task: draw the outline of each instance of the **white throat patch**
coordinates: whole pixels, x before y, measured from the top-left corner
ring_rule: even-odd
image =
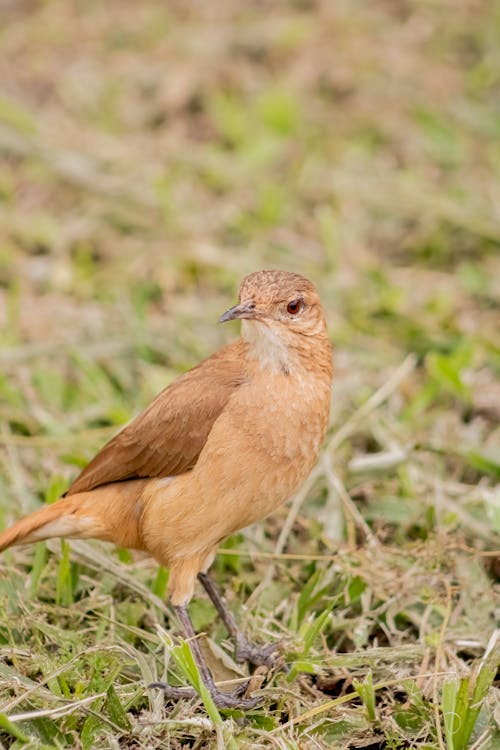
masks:
[[[241,329],[242,338],[249,344],[249,356],[258,360],[263,369],[267,368],[289,374],[297,363],[297,359],[290,350],[284,338],[272,326],[250,320],[243,319]]]

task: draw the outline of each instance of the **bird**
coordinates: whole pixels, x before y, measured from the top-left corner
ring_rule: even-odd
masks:
[[[279,643],[260,648],[248,640],[209,574],[218,546],[225,537],[268,516],[288,499],[306,479],[317,460],[329,424],[333,363],[324,310],[313,282],[296,273],[275,269],[255,271],[241,280],[238,303],[222,314],[218,322],[241,320],[241,337],[225,346],[169,384],[148,407],[120,431],[94,457],[59,500],[28,515],[0,534],[0,551],[14,545],[27,544],[55,537],[92,538],[145,552],[169,569],[168,594],[184,637],[188,640],[202,679],[218,708],[251,708],[260,700],[240,689],[230,693],[219,689],[205,660],[187,608],[199,579],[231,636],[235,638],[237,659],[259,665],[276,665]],[[172,686],[162,682],[153,685],[163,689],[167,699],[176,700],[196,695],[192,688]]]

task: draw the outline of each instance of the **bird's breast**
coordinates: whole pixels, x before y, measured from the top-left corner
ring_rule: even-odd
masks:
[[[328,421],[330,397],[329,388],[311,378],[293,378],[284,374],[273,378],[262,378],[262,382],[248,388],[247,393],[242,393],[242,410],[238,410],[239,416],[239,428],[255,450],[260,450],[266,453],[270,459],[278,462],[299,460],[302,456],[314,461],[320,447]],[[242,412],[245,407],[245,400],[248,406],[245,418]]]
[[[267,377],[255,378],[231,397],[227,407],[216,422],[194,470],[196,477],[210,484],[205,491],[212,499],[214,513],[225,518],[226,533],[230,533],[267,515],[287,499],[308,475],[318,456],[328,423],[330,399],[330,385],[326,379],[296,378],[280,374],[274,374]]]
[[[308,475],[317,458],[328,423],[330,399],[330,382],[328,378],[299,378],[272,373],[267,376],[253,376],[231,396],[225,409],[215,422],[193,470],[176,478],[152,481],[151,498],[146,503],[144,536],[149,552],[166,564],[179,557],[198,554],[215,546],[226,536],[270,514],[289,497]]]

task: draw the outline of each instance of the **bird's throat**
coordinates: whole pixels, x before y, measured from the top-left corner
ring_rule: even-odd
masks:
[[[242,320],[241,335],[249,346],[248,353],[250,358],[256,360],[262,368],[290,375],[299,363],[297,355],[289,345],[286,339],[276,327],[251,320]]]

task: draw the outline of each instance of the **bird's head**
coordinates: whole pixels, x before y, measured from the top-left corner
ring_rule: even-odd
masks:
[[[238,319],[242,319],[242,337],[249,342],[255,351],[263,361],[271,362],[274,356],[276,361],[293,360],[292,352],[311,345],[313,337],[326,339],[326,325],[323,309],[315,286],[307,279],[299,274],[278,270],[264,270],[255,272],[245,277],[240,284],[239,303],[225,312],[220,318],[220,322]]]

